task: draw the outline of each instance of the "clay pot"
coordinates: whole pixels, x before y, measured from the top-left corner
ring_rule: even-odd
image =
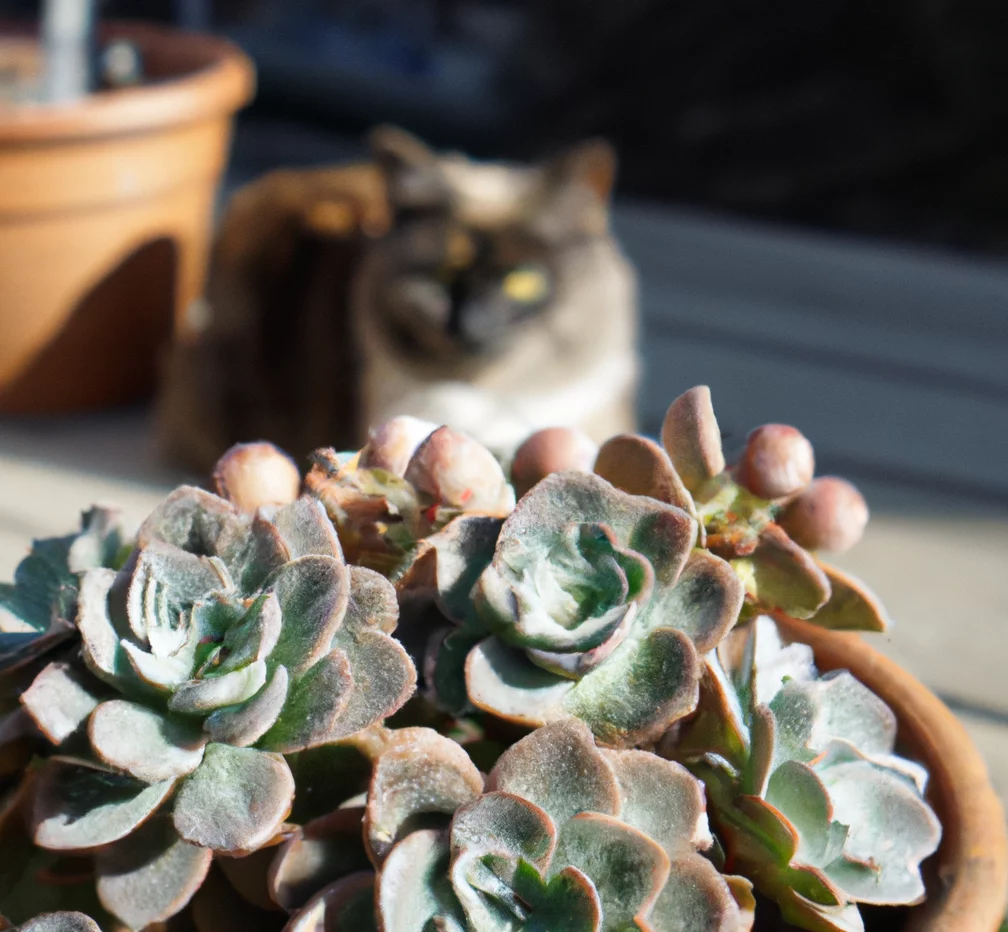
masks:
[[[145,60],[146,83],[140,87],[97,93],[68,105],[0,105],[0,412],[59,412],[125,402],[148,394],[155,385],[157,353],[203,286],[216,189],[227,161],[233,114],[251,98],[255,74],[248,58],[229,43],[205,36],[146,26],[108,26],[105,37],[127,37],[138,45]]]
[[[931,866],[926,903],[910,911],[905,932],[997,932],[1004,917],[1008,890],[1008,831],[1002,806],[991,785],[984,760],[957,719],[939,699],[902,668],[869,646],[859,634],[824,631],[807,622],[784,618],[778,620],[783,636],[811,645],[820,670],[846,669],[893,707],[899,722],[899,740],[909,754],[923,762],[931,772],[928,797],[943,825],[943,840]]]

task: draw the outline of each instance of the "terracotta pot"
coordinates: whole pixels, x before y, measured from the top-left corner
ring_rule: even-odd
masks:
[[[783,634],[812,646],[818,667],[823,670],[846,669],[891,705],[899,721],[899,739],[911,755],[925,763],[931,774],[928,797],[943,823],[943,838],[930,872],[927,903],[910,911],[906,932],[997,932],[1004,916],[1008,894],[1008,831],[1002,806],[991,785],[984,760],[957,719],[939,699],[902,668],[869,646],[859,634],[824,631],[804,621],[778,619]]]
[[[126,402],[152,391],[159,348],[203,286],[216,189],[227,160],[233,115],[252,95],[255,74],[248,58],[226,41],[161,28],[126,25],[108,27],[103,33],[134,40],[144,56],[148,83],[136,88],[97,93],[70,105],[0,106],[0,412],[56,412]]]

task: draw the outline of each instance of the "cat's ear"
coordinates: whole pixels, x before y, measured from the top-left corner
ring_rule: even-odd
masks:
[[[609,143],[601,139],[592,139],[581,143],[551,160],[547,167],[551,180],[558,185],[572,184],[589,189],[596,195],[602,204],[608,204],[611,197],[616,175],[617,159],[614,149]]]
[[[405,130],[389,125],[380,125],[369,133],[369,144],[371,152],[380,169],[389,176],[403,169],[426,167],[435,160],[435,153],[417,137]]]
[[[405,208],[428,208],[442,206],[447,196],[447,191],[436,153],[416,137],[404,130],[390,126],[381,126],[372,131],[370,138],[371,149],[375,160],[386,181],[389,200],[394,211]]]

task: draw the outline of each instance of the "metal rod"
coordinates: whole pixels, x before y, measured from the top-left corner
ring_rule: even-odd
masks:
[[[48,101],[63,102],[75,100],[87,94],[91,85],[91,57],[95,12],[95,0],[43,0],[41,31],[45,65],[45,97]]]

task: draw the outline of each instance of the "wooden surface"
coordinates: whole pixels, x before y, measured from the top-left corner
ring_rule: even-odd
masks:
[[[836,471],[855,479],[866,493],[873,515],[864,542],[835,562],[869,582],[897,620],[892,633],[871,642],[945,698],[988,760],[997,792],[1008,799],[1008,601],[1003,594],[1008,561],[1008,270],[995,266],[625,205],[617,210],[615,225],[641,272],[646,376],[640,404],[643,426],[652,432],[671,397],[695,383],[710,383],[727,448],[739,447],[749,429],[769,420],[795,423],[814,441],[821,472]],[[0,419],[0,578],[8,578],[32,536],[64,533],[72,527],[81,508],[94,501],[119,502],[134,524],[182,475],[166,469],[157,459],[145,410],[95,416],[31,421]]]

